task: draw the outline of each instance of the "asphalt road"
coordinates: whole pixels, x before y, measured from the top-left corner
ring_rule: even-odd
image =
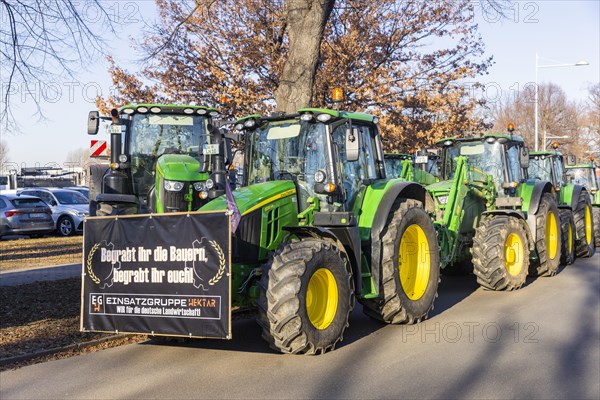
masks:
[[[384,326],[364,316],[359,305],[355,308],[344,340],[335,351],[319,356],[290,356],[273,353],[260,337],[260,330],[253,320],[234,321],[232,341],[200,340],[183,344],[164,344],[152,341],[102,351],[0,373],[0,399],[193,398],[539,398],[600,399],[600,253],[589,259],[579,259],[552,278],[531,279],[523,289],[515,292],[489,292],[478,288],[473,278],[443,277],[435,309],[429,320],[414,326]]]

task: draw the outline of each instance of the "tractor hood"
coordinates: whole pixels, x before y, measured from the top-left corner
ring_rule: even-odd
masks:
[[[426,188],[433,196],[437,196],[443,194],[448,194],[453,184],[453,180],[448,180],[446,181],[442,181],[431,184],[426,186]]]
[[[165,154],[160,157],[157,162],[157,172],[167,180],[180,181],[202,181],[208,179],[208,173],[199,172],[199,161],[189,155],[175,154]]]
[[[232,192],[239,210],[242,215],[247,214],[268,204],[284,197],[291,196],[296,194],[296,187],[292,181],[271,181],[240,188]],[[226,196],[220,196],[202,207],[199,211],[208,211],[223,210],[227,209]]]

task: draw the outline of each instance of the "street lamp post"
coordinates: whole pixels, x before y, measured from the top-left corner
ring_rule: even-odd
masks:
[[[539,65],[539,59],[538,54],[536,51],[535,72],[535,84],[534,107],[534,118],[535,132],[534,130],[535,138],[535,151],[538,151],[539,147],[538,138],[538,122],[539,118],[538,114],[539,100],[538,75],[538,70],[541,68],[566,67],[577,66],[585,66],[590,64],[586,61],[579,61],[573,64],[559,64]]]

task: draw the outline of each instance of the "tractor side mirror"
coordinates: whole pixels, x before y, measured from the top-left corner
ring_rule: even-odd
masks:
[[[566,162],[568,166],[572,166],[576,164],[576,156],[573,154],[569,154],[568,153]]]
[[[356,127],[349,126],[346,130],[345,141],[346,161],[351,162],[357,161],[359,157],[359,133]]]
[[[529,152],[528,148],[524,146],[524,147],[521,148],[520,153],[520,162],[521,168],[526,169],[529,167]]]
[[[99,113],[98,111],[90,111],[88,115],[88,135],[95,135],[98,133],[99,127],[100,118]]]

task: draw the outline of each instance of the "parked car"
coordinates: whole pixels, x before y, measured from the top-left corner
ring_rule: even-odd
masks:
[[[64,187],[63,189],[73,190],[78,192],[82,194],[89,200],[89,188],[85,186],[76,186],[74,187]]]
[[[89,206],[87,198],[79,192],[67,189],[51,188],[27,188],[19,191],[19,194],[35,196],[41,198],[52,210],[52,215],[57,233],[62,236],[70,236],[77,232],[83,232],[83,220],[89,213]]]
[[[56,227],[52,218],[52,210],[40,198],[31,196],[12,194],[2,194],[0,197],[0,237],[11,235],[19,235],[24,234],[33,237],[39,237],[45,234],[53,232]]]

